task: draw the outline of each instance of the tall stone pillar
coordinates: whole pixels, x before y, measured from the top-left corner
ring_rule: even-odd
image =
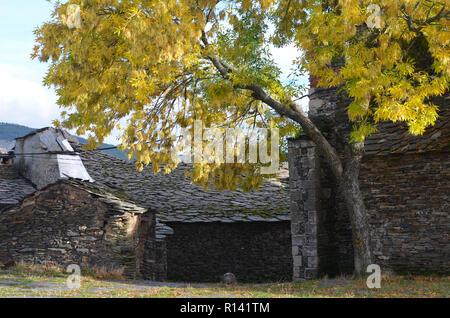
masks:
[[[320,202],[320,159],[316,145],[305,136],[299,138],[289,140],[289,163],[291,206],[291,223],[293,266],[293,281],[308,279],[312,279],[318,277],[318,228],[317,219]]]
[[[353,258],[352,237],[350,221],[344,200],[338,192],[337,183],[326,160],[315,145],[305,134],[298,138],[289,140],[289,161],[291,204],[292,239],[294,266],[293,280],[310,279],[323,275],[331,277],[341,274],[351,273],[353,269]],[[339,154],[343,154],[344,147],[348,142],[348,137],[351,130],[351,124],[348,120],[347,107],[350,102],[343,94],[338,94],[337,89],[321,89],[312,87],[310,90],[309,117]]]

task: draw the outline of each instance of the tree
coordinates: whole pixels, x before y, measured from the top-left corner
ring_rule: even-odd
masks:
[[[250,127],[255,126],[282,127],[282,135],[295,133],[297,123],[323,153],[339,186],[340,192],[347,204],[352,224],[355,254],[355,272],[359,275],[371,261],[370,238],[367,217],[358,182],[359,167],[364,147],[364,138],[374,132],[380,120],[405,121],[412,134],[420,134],[437,119],[437,108],[429,99],[448,91],[450,71],[449,1],[389,0],[362,1],[348,0],[293,1],[289,0],[163,0],[72,0],[67,3],[55,2],[52,19],[35,31],[37,44],[32,57],[51,64],[44,83],[57,89],[59,105],[64,108],[62,125],[70,129],[76,128],[78,134],[91,133],[89,147],[95,147],[115,128],[121,129],[123,148],[136,157],[139,170],[150,163],[156,172],[163,163],[167,172],[176,167],[169,154],[176,141],[170,136],[181,127],[193,128],[194,120],[201,119],[205,127]],[[303,90],[295,81],[287,83],[280,79],[280,72],[269,52],[270,44],[281,47],[294,43],[304,54],[296,61],[298,75],[304,69],[317,78],[321,87],[339,87],[352,101],[348,108],[348,116],[354,125],[344,161],[317,127],[294,101]],[[191,175],[194,182],[207,186],[212,180],[216,189],[257,188],[262,179],[255,164],[208,163],[204,161],[194,165]],[[73,18],[73,5],[78,5],[82,21]],[[127,118],[126,127],[120,127],[119,121]]]

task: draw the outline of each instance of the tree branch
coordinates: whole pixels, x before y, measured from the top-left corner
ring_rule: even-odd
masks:
[[[329,91],[334,90],[343,86],[344,85],[342,85],[338,87],[324,88],[317,88],[313,93],[309,94],[307,94],[303,95],[298,98],[294,99],[293,102],[300,100],[304,98],[308,97],[308,98],[313,96],[319,93],[325,92]]]
[[[446,10],[446,5],[442,3],[438,3],[442,5],[442,6],[441,10],[433,17],[429,17],[431,12],[434,7],[436,3],[432,4],[434,5],[431,5],[427,15],[427,18],[417,27],[414,26],[414,23],[419,25],[419,23],[413,20],[414,11],[410,16],[405,10],[405,7],[400,10],[403,14],[403,18],[406,22],[410,30],[416,33],[420,33],[420,32],[424,25],[427,25],[438,21],[442,18],[447,17],[447,19],[450,14],[450,10]],[[419,2],[416,6],[415,9],[417,9]]]
[[[322,151],[327,159],[336,178],[338,179],[342,176],[343,168],[340,158],[334,148],[329,143],[320,131],[315,125],[299,107],[292,102],[290,102],[288,106],[282,104],[270,97],[260,86],[253,84],[244,87],[253,92],[252,95],[255,99],[262,101],[276,111],[280,115],[288,117],[301,125],[304,131],[312,141],[316,143]]]
[[[284,116],[300,124],[307,135],[320,148],[328,162],[336,179],[341,179],[343,172],[343,166],[339,156],[334,148],[329,143],[320,131],[302,110],[292,100],[285,105],[275,100],[265,92],[263,88],[255,84],[249,84],[247,85],[238,85],[237,88],[248,90],[252,92],[252,97],[261,101],[276,111],[279,115]],[[225,80],[230,80],[229,72],[233,72],[233,67],[228,65],[215,56],[209,55],[207,57]],[[203,31],[201,39],[206,48],[209,44],[206,35]]]

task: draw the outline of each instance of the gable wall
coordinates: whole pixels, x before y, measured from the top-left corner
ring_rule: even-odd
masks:
[[[60,177],[57,155],[53,154],[42,154],[47,151],[43,146],[40,140],[40,134],[38,133],[28,137],[25,139],[20,139],[16,140],[15,153],[20,154],[13,159],[15,166],[21,175],[28,179],[39,188],[42,188],[57,181]],[[30,155],[35,153],[38,155]],[[25,155],[20,155],[21,154],[27,154]]]

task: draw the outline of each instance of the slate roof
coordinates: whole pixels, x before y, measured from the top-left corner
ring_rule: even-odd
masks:
[[[65,135],[69,140],[76,151],[80,151],[82,161],[92,178],[100,185],[108,189],[120,201],[131,201],[145,208],[149,208],[156,211],[159,221],[164,222],[207,222],[268,221],[273,222],[290,220],[288,177],[287,169],[283,171],[279,180],[267,180],[260,190],[247,193],[240,191],[208,191],[196,185],[190,184],[189,180],[185,178],[185,171],[190,167],[182,164],[168,176],[163,173],[153,174],[150,167],[145,168],[142,172],[136,170],[134,164],[122,160],[99,151],[87,152],[82,151],[74,138]],[[423,136],[417,136],[409,135],[406,125],[389,122],[380,123],[378,132],[367,139],[365,143],[366,155],[386,155],[398,153],[415,153],[435,151],[450,151],[450,96],[448,95],[439,98],[437,105],[441,105],[437,122],[425,132]],[[14,179],[0,179],[0,205],[17,203],[26,196],[35,191],[34,186],[22,177]]]
[[[117,195],[137,203],[142,206],[153,209],[157,212],[158,219],[162,222],[236,222],[261,221],[274,222],[290,220],[290,200],[286,172],[280,180],[272,180],[266,181],[259,191],[253,191],[246,193],[242,191],[208,191],[190,182],[184,175],[189,166],[182,164],[170,174],[159,173],[154,175],[150,167],[146,167],[142,172],[137,171],[134,164],[119,159],[98,151],[80,153],[83,162],[91,177],[96,181],[110,188]]]
[[[17,204],[25,197],[30,194],[35,192],[36,190],[33,184],[26,179],[22,177],[18,177],[13,179],[4,179],[0,178],[0,206]]]
[[[99,200],[113,206],[115,211],[141,214],[148,211],[150,209],[138,206],[133,202],[128,201],[123,199],[116,196],[108,189],[99,184],[100,183],[84,181],[80,179],[69,178],[67,179],[59,179],[56,183],[62,183],[77,187],[96,196]],[[55,183],[47,186],[47,188],[55,184]]]
[[[390,122],[383,122],[379,124],[378,132],[365,140],[365,155],[385,155],[403,153],[440,152],[445,152],[450,151],[450,93],[436,99],[435,103],[441,106],[438,112],[439,116],[434,126],[428,128],[422,136],[416,136],[409,134],[407,125]]]
[[[94,195],[100,201],[112,206],[114,211],[122,212],[127,213],[134,213],[141,214],[149,211],[149,209],[138,206],[131,202],[128,202],[122,199],[117,197],[107,189],[102,186],[98,183],[93,183],[79,179],[69,178],[65,179],[60,179],[54,183],[47,185],[38,191],[42,191],[46,189],[54,186],[57,184],[66,184],[83,190],[89,193]],[[37,189],[33,188],[28,188],[28,193],[22,192],[20,197],[17,198],[17,202],[11,204],[13,205],[18,204],[27,198],[33,196]],[[2,180],[0,180],[1,185]]]

